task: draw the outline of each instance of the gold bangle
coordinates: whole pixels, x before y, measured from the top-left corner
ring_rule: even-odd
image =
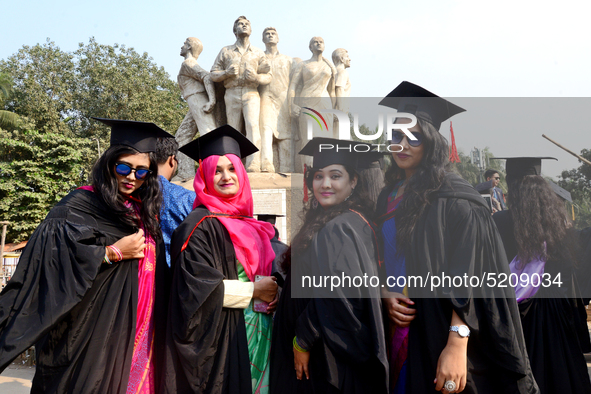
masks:
[[[298,343],[297,342],[297,336],[294,336],[293,342],[293,346],[296,350],[297,351],[302,353],[306,353],[309,351],[300,347]]]

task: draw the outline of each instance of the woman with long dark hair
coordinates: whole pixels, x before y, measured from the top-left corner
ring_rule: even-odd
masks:
[[[405,126],[401,121],[400,130],[392,132],[393,164],[386,174],[386,187],[378,200],[377,209],[383,248],[385,273],[388,277],[382,293],[389,329],[387,341],[390,365],[391,389],[393,393],[428,393],[438,391],[480,393],[496,392],[511,393],[537,393],[527,358],[516,303],[510,289],[486,287],[481,291],[472,281],[458,286],[451,278],[473,276],[480,278],[486,273],[509,272],[501,243],[485,201],[467,182],[448,170],[449,147],[438,130],[443,121],[465,110],[414,84],[403,82],[383,100],[381,104],[397,109],[401,118],[415,119],[417,124]]]
[[[305,178],[307,186],[312,192],[301,229],[295,236],[286,255],[284,271],[288,272],[277,310],[272,342],[270,393],[387,393],[387,366],[377,272],[378,262],[376,237],[369,219],[372,212],[372,202],[368,197],[366,185],[359,179],[360,159],[373,153],[347,153],[352,149],[364,151],[367,144],[323,138],[315,138],[309,142],[300,154],[313,156],[313,167],[306,171]],[[339,151],[319,151],[320,144],[333,145]],[[373,288],[367,278],[376,278]],[[356,282],[365,276],[366,283]],[[362,160],[368,164],[374,160]]]
[[[160,206],[156,161],[152,157],[157,137],[173,137],[151,123],[98,119],[112,127],[111,146],[98,160],[92,169],[92,183],[70,193],[53,208],[31,237],[21,257],[15,275],[0,295],[0,363],[3,370],[17,355],[35,344],[37,360],[32,392],[55,393],[155,393],[155,322],[153,317],[157,299],[166,300],[165,292],[156,291],[156,277],[165,278],[167,266],[164,259],[156,260],[156,243],[160,244],[161,236],[157,216]]]
[[[246,137],[226,124],[179,149],[200,163],[194,182],[196,197],[192,211],[173,234],[171,245],[172,281],[167,327],[166,367],[163,371],[164,393],[201,393],[234,394],[266,393],[268,389],[268,371],[272,318],[270,314],[276,303],[277,284],[271,275],[274,255],[271,240],[276,232],[271,224],[253,218],[253,199],[248,176],[241,160],[259,150]]]
[[[563,202],[545,179],[540,176],[542,158],[509,158],[506,165],[509,194],[509,210],[496,213],[493,217],[501,235],[512,273],[516,275],[516,292],[526,344],[533,372],[541,393],[567,392],[572,393],[591,393],[591,383],[583,353],[591,352],[591,345],[586,320],[586,312],[578,290],[578,285],[575,277],[577,249],[576,236]]]

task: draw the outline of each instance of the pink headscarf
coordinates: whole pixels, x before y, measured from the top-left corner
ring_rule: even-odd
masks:
[[[213,155],[205,158],[201,163],[194,180],[194,189],[197,195],[192,208],[203,205],[212,212],[236,215],[249,216],[241,219],[224,217],[217,217],[229,232],[238,261],[242,264],[249,279],[254,282],[255,275],[270,276],[272,268],[272,264],[275,254],[271,246],[270,240],[275,236],[275,230],[270,223],[259,221],[253,218],[253,199],[249,180],[245,169],[241,161],[236,155],[228,154],[224,155],[233,163],[239,182],[239,190],[237,194],[231,197],[220,196],[214,189],[214,177],[218,161],[221,156]]]

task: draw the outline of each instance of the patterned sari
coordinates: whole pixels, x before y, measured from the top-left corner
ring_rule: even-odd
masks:
[[[144,258],[139,260],[138,273],[138,292],[137,315],[135,341],[130,374],[127,389],[127,394],[150,394],[155,393],[155,377],[153,353],[154,339],[154,329],[153,312],[155,292],[155,287],[156,247],[154,239],[148,234],[146,234],[146,246],[144,250]],[[136,213],[139,207],[135,205]]]
[[[244,313],[247,336],[253,394],[267,394],[269,391],[269,361],[273,320],[270,314],[254,312],[252,300],[248,307],[244,309]],[[238,276],[240,281],[245,282],[250,281],[242,265],[238,263]]]

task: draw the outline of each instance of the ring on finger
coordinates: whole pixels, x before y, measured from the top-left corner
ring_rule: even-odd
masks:
[[[447,391],[451,393],[451,392],[455,392],[455,391],[457,388],[457,386],[455,382],[451,380],[447,380],[444,385],[444,387],[446,390]]]

